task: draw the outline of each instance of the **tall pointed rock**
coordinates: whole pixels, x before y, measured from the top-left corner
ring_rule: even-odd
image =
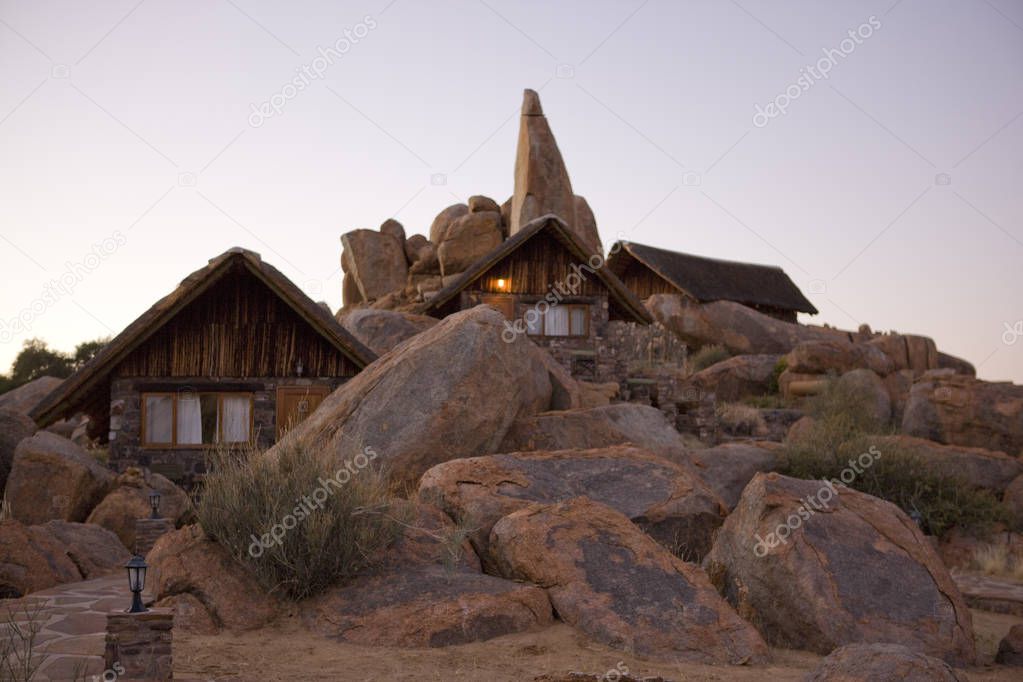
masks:
[[[524,93],[515,167],[515,178],[509,234],[514,234],[533,219],[549,213],[557,215],[568,224],[592,253],[601,253],[602,249],[593,216],[584,199],[575,197],[566,167],[548,122],[543,113],[538,94],[528,88]],[[585,215],[576,215],[580,203],[585,207],[579,210]]]

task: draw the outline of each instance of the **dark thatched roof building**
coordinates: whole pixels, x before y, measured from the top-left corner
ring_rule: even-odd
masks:
[[[350,379],[377,356],[346,331],[325,307],[312,301],[290,280],[254,252],[235,247],[209,261],[207,265],[186,277],[172,293],[161,299],[100,350],[96,356],[35,407],[30,416],[42,427],[81,412],[90,416],[90,436],[110,443],[110,464],[121,470],[130,465],[145,466],[188,485],[204,473],[206,449],[223,444],[269,446],[289,427],[309,414],[330,391]]]
[[[715,259],[672,251],[621,240],[613,246],[606,266],[638,296],[644,300],[654,294],[681,294],[701,303],[724,300],[736,302],[785,321],[795,322],[798,311],[815,315],[818,311],[780,267]]]

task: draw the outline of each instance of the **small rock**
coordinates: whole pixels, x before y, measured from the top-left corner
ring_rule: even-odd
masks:
[[[996,662],[1004,665],[1013,666],[1023,666],[1023,624],[1014,624],[1007,635],[1000,641],[996,657]]]
[[[912,650],[899,644],[882,643],[864,644],[858,643],[840,647],[828,655],[816,668],[804,678],[804,682],[966,682],[967,678],[957,675],[953,669],[943,661]]]

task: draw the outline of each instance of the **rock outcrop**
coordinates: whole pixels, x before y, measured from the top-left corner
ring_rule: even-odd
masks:
[[[553,214],[562,219],[571,229],[575,230],[576,208],[575,197],[566,167],[548,122],[543,113],[538,94],[532,90],[526,90],[523,97],[515,169],[514,193],[512,199],[509,234],[513,235],[530,222],[544,215]]]
[[[966,682],[966,678],[958,676],[954,670],[943,661],[912,650],[899,644],[883,643],[868,644],[851,644],[838,648],[826,657],[817,668],[804,678],[804,682]]]
[[[360,302],[371,302],[381,298],[387,294],[405,288],[408,269],[403,242],[393,234],[364,229],[359,229],[344,234],[341,238],[342,248],[341,263],[342,269],[346,276],[351,278],[358,293],[359,301],[345,299],[345,307]]]
[[[893,361],[895,370],[910,370],[914,376],[918,376],[927,370],[939,368],[939,354],[933,340],[927,337],[916,335],[907,335],[892,333],[877,336],[868,342],[884,351]]]
[[[469,208],[467,204],[460,203],[449,206],[443,210],[434,218],[429,231],[429,240],[432,244],[437,245],[442,241],[447,233],[448,229],[453,222],[469,213]]]
[[[132,555],[114,533],[102,527],[89,523],[80,523],[52,520],[41,526],[59,542],[66,554],[81,574],[81,578],[86,580],[102,576],[114,572],[120,572]]]
[[[27,524],[38,524],[54,519],[79,522],[85,521],[90,512],[110,489],[114,475],[79,446],[64,438],[44,431],[21,441],[16,448],[12,468],[7,482],[6,497],[11,506],[13,517]]]
[[[509,578],[528,581],[545,587],[560,618],[601,643],[639,655],[663,660],[739,664],[765,662],[768,649],[753,627],[744,621],[721,599],[700,567],[678,559],[633,525],[623,514],[583,497],[553,505],[536,505],[503,517],[492,529],[490,544],[499,571]]]
[[[28,417],[19,411],[7,408],[0,408],[0,491],[4,488],[12,466],[15,449],[22,440],[31,436],[36,432],[36,424]]]
[[[604,255],[603,248],[600,238],[594,213],[584,197],[575,194],[574,199],[574,221],[572,227],[582,243],[588,249],[590,254]]]
[[[713,532],[724,520],[725,510],[717,495],[689,470],[634,447],[617,446],[600,449],[510,453],[449,461],[432,468],[423,475],[419,489],[419,499],[436,504],[458,521],[474,530],[469,539],[486,562],[490,530],[500,518],[534,503],[556,503],[584,495],[620,512],[663,545],[688,560],[700,560],[709,548]]]
[[[388,468],[395,483],[415,486],[420,475],[431,466],[446,460],[495,452],[515,420],[549,408],[552,391],[548,370],[536,355],[537,348],[524,336],[509,343],[502,340],[504,317],[490,307],[480,306],[451,315],[381,358],[328,396],[315,411],[287,435],[285,442],[297,442],[311,448],[325,448],[340,461],[348,461],[368,447],[379,454],[379,463]]]
[[[0,409],[9,409],[27,415],[37,404],[54,390],[62,383],[64,379],[48,376],[42,376],[7,392],[0,394]]]
[[[928,371],[913,384],[902,422],[902,433],[943,443],[1004,451],[1013,457],[1023,454],[1023,387],[1007,382],[987,382],[946,369]]]
[[[693,389],[700,395],[713,393],[718,402],[734,402],[748,396],[756,396],[768,394],[777,389],[775,370],[782,356],[769,354],[735,356],[714,364],[694,374],[685,381],[682,390]]]
[[[272,621],[280,612],[281,604],[263,591],[254,579],[229,554],[223,547],[207,538],[199,526],[187,526],[162,536],[147,556],[151,576],[147,578],[156,599],[161,601],[179,595],[190,594],[196,598],[216,627],[236,632],[258,629]]]
[[[357,578],[349,585],[332,589],[306,602],[302,609],[306,623],[315,631],[334,639],[361,645],[411,647],[440,647],[490,639],[499,636],[551,625],[553,618],[550,602],[542,589],[484,574],[462,570],[450,571],[437,565],[409,571],[395,572]]]
[[[162,475],[153,473],[146,473],[136,468],[130,468],[113,480],[113,488],[90,513],[86,521],[112,531],[127,548],[135,548],[135,530],[136,520],[149,517],[151,513],[149,495],[154,492],[160,494],[160,516],[170,520],[172,524],[179,525],[187,519],[191,512],[191,501],[184,491]]]
[[[786,357],[787,371],[803,374],[842,374],[858,369],[868,369],[880,376],[885,376],[896,370],[893,360],[878,346],[865,343],[858,343],[837,339],[830,340],[804,341],[797,345]]]
[[[845,390],[854,395],[861,396],[869,408],[869,415],[874,424],[879,428],[887,427],[892,419],[892,401],[885,383],[878,374],[869,369],[861,368],[846,372],[839,378],[837,384],[840,390]]]
[[[757,473],[773,471],[780,463],[777,444],[757,441],[724,443],[713,447],[695,451],[697,475],[720,497],[728,510],[733,509],[738,502],[744,489]]]
[[[692,459],[679,433],[669,422],[661,411],[653,407],[630,403],[615,403],[610,405],[545,413],[523,417],[513,423],[495,452],[542,451],[598,448],[629,443],[676,463],[687,464]]]
[[[388,352],[402,342],[434,326],[439,321],[432,317],[394,311],[365,308],[353,310],[338,318],[340,324],[379,356]]]
[[[61,543],[45,526],[27,526],[13,519],[0,521],[0,598],[16,598],[63,583],[81,581],[81,574]]]
[[[786,354],[802,341],[838,339],[850,340],[849,332],[785,322],[758,312],[742,304],[729,301],[718,301],[702,304],[686,300],[676,294],[658,294],[647,299],[644,303],[655,319],[693,348],[714,344],[723,345],[732,355],[753,354]]]
[[[1014,624],[1009,632],[999,643],[996,658],[996,662],[1008,666],[1015,666],[1019,667],[1023,666],[1023,624]]]
[[[729,601],[775,645],[827,653],[844,644],[898,642],[956,665],[972,665],[976,656],[970,612],[944,564],[916,524],[894,505],[857,491],[819,481],[806,481],[773,474],[758,474],[745,489],[739,503],[719,531],[704,566]]]
[[[463,271],[502,243],[500,212],[495,211],[469,212],[452,221],[436,248],[442,276],[449,276]]]

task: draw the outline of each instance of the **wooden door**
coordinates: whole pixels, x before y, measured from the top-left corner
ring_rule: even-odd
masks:
[[[318,407],[328,393],[327,387],[319,386],[303,386],[299,387],[284,387],[278,389],[277,396],[276,422],[278,439],[293,427],[302,421]]]

